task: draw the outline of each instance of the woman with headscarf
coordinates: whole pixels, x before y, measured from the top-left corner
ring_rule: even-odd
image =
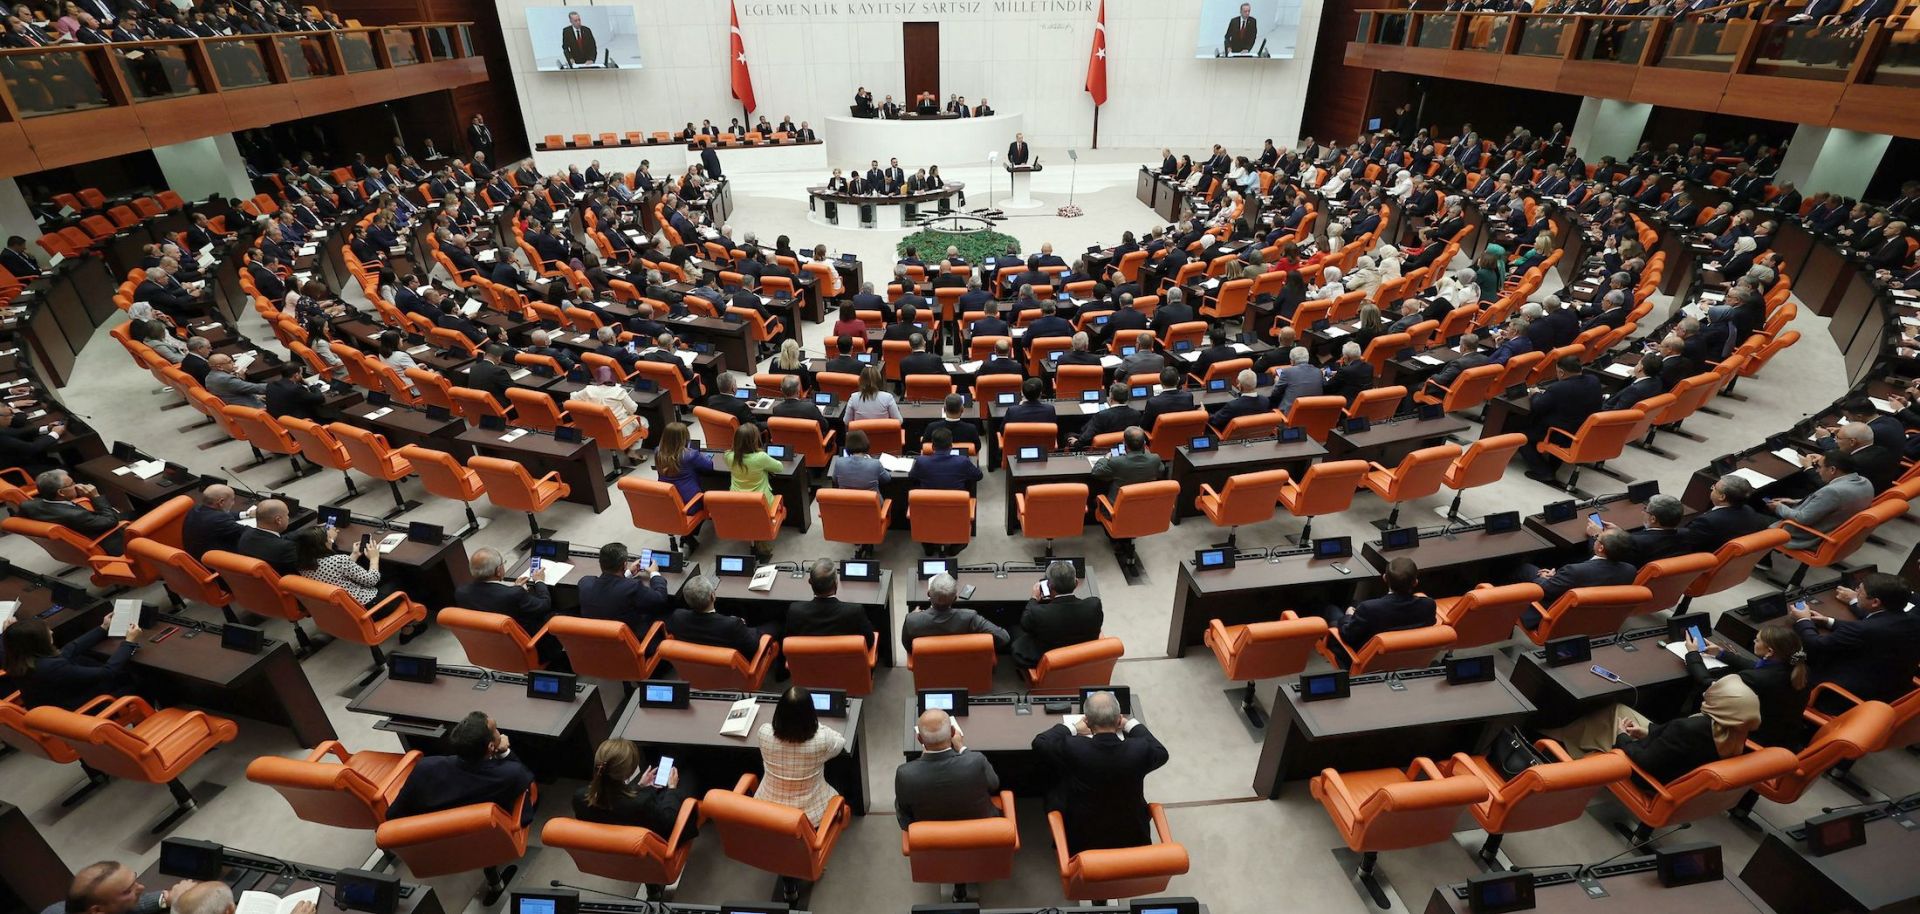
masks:
[[[1734,241],[1731,253],[1719,272],[1726,277],[1743,277],[1753,265],[1758,243],[1751,236],[1741,236]]]
[[[1743,752],[1748,737],[1761,723],[1760,700],[1741,676],[1728,676],[1715,681],[1703,695],[1700,712],[1663,723],[1652,723],[1644,715],[1622,704],[1595,711],[1571,725],[1546,734],[1560,739],[1574,757],[1618,748],[1646,775],[1662,783],[1671,782],[1699,767]]]
[[[1727,651],[1714,642],[1689,643],[1689,651],[1684,658],[1689,676],[1695,683],[1707,687],[1723,678],[1738,677],[1755,693],[1761,709],[1761,724],[1751,734],[1752,741],[1764,746],[1781,746],[1796,750],[1805,744],[1805,726],[1800,712],[1807,707],[1808,675],[1804,647],[1800,638],[1788,624],[1776,621],[1761,626],[1756,634],[1750,657],[1737,651]],[[1720,661],[1718,667],[1708,667],[1713,660]]]
[[[1383,281],[1387,279],[1400,278],[1404,273],[1403,264],[1404,256],[1398,247],[1390,244],[1383,244],[1373,252],[1377,268]]]
[[[1322,283],[1312,291],[1312,298],[1319,299],[1331,299],[1336,298],[1348,291],[1342,281],[1343,273],[1337,266],[1325,266],[1321,274]]]
[[[1386,193],[1397,200],[1404,200],[1412,190],[1412,175],[1407,169],[1398,169],[1393,178],[1393,184]]]
[[[1376,259],[1370,255],[1363,255],[1356,259],[1353,270],[1345,277],[1344,285],[1348,290],[1364,292],[1371,296],[1384,279],[1378,271]]]
[[[1351,170],[1347,168],[1340,168],[1321,185],[1320,189],[1324,197],[1331,199],[1342,196],[1351,177]]]

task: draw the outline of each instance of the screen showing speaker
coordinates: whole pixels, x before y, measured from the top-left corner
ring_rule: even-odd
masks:
[[[1268,59],[1290,59],[1295,58],[1302,4],[1301,0],[1201,0],[1195,54],[1199,58]]]
[[[639,69],[642,65],[638,36],[639,26],[635,7],[630,5],[530,7],[526,10],[529,36],[536,68],[542,72],[581,69]]]

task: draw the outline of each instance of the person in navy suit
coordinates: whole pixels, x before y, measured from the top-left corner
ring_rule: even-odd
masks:
[[[1531,400],[1533,423],[1528,432],[1528,445],[1520,453],[1530,468],[1525,475],[1537,481],[1552,483],[1560,464],[1559,459],[1537,451],[1537,445],[1548,437],[1552,429],[1558,429],[1570,435],[1576,433],[1585,421],[1602,408],[1603,392],[1598,378],[1585,373],[1578,357],[1570,355],[1561,358],[1556,364],[1557,380],[1534,394]]]
[[[473,580],[456,591],[455,605],[472,610],[497,613],[514,618],[529,633],[536,632],[551,618],[552,610],[549,590],[545,582],[533,581],[527,573],[512,581],[505,580],[506,566],[502,554],[494,548],[480,548],[473,553],[469,564]]]
[[[1378,633],[1432,626],[1436,620],[1436,604],[1430,597],[1417,593],[1418,566],[1411,558],[1401,557],[1392,560],[1382,577],[1389,593],[1347,607],[1327,606],[1323,612],[1329,623],[1339,634],[1339,640],[1329,642],[1343,666],[1351,662],[1349,651],[1358,651]]]
[[[390,805],[388,815],[395,819],[490,801],[508,810],[526,794],[535,779],[530,769],[511,753],[510,742],[486,713],[475,710],[451,728],[445,741],[452,754],[421,757]],[[533,803],[526,803],[521,812],[522,823],[531,822],[535,809]]]
[[[1044,399],[1045,391],[1044,382],[1038,378],[1027,378],[1022,384],[1022,401],[1008,408],[1003,418],[1004,424],[1019,423],[1029,423],[1058,424],[1058,417],[1054,405]]]
[[[1549,608],[1566,592],[1577,587],[1609,586],[1632,584],[1637,574],[1635,565],[1614,556],[1630,556],[1633,548],[1632,540],[1627,531],[1615,528],[1603,530],[1594,540],[1592,558],[1576,563],[1569,563],[1553,569],[1541,569],[1531,564],[1521,566],[1519,581],[1538,584],[1543,589],[1543,596],[1537,605]],[[1530,607],[1522,615],[1522,625],[1530,631],[1537,629],[1543,620],[1542,613]]]
[[[1658,354],[1647,354],[1636,364],[1632,382],[1606,399],[1603,405],[1604,410],[1632,409],[1643,400],[1665,392],[1660,376],[1664,361]]]
[[[613,620],[625,623],[642,642],[652,623],[664,620],[671,608],[666,579],[660,574],[657,562],[649,562],[643,566],[629,555],[623,544],[611,543],[602,547],[599,557],[600,574],[582,578],[578,585],[580,614],[588,618]]]
[[[1250,369],[1245,369],[1238,374],[1231,387],[1235,394],[1234,398],[1216,407],[1209,419],[1209,425],[1216,433],[1224,430],[1233,419],[1243,416],[1271,412],[1269,405],[1256,395],[1258,383],[1256,374]]]
[[[1750,482],[1742,478],[1728,476],[1715,481],[1710,490],[1711,508],[1688,519],[1680,529],[1680,534],[1686,544],[1688,552],[1714,552],[1734,539],[1757,532],[1770,526],[1776,519],[1751,507],[1755,491]]]
[[[1913,596],[1906,582],[1894,574],[1880,573],[1869,575],[1858,592],[1842,587],[1835,594],[1853,608],[1857,621],[1839,621],[1812,610],[1793,609],[1794,628],[1804,645],[1813,682],[1830,682],[1867,701],[1894,701],[1912,690],[1912,674],[1920,659],[1920,613],[1908,608]]]
[[[1189,411],[1195,408],[1193,395],[1181,388],[1181,374],[1178,368],[1169,365],[1161,371],[1159,384],[1161,391],[1149,397],[1143,405],[1141,427],[1150,433],[1159,417],[1164,414]]]
[[[129,629],[123,641],[103,663],[92,658],[90,650],[106,639],[110,616],[97,627],[83,633],[56,651],[51,628],[40,618],[19,619],[6,629],[3,642],[7,688],[20,692],[20,703],[27,708],[50,706],[73,711],[100,695],[118,693],[131,685],[126,668],[134,654],[142,630],[136,625]]]
[[[971,491],[984,475],[973,458],[953,450],[952,430],[942,425],[931,429],[925,439],[931,444],[931,453],[915,456],[908,480],[912,488]],[[927,543],[922,546],[927,555],[957,555],[964,546],[960,544],[941,544]]]
[[[1064,318],[1057,315],[1053,300],[1042,302],[1040,308],[1042,316],[1030,322],[1024,338],[1030,340],[1049,337],[1070,336],[1074,334],[1073,325]]]

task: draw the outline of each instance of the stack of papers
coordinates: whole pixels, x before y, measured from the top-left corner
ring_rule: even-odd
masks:
[[[1114,368],[1120,366],[1124,360],[1120,356],[1109,354],[1101,356],[1100,363],[1103,368]]]
[[[1730,472],[1725,476],[1744,479],[1756,488],[1761,488],[1776,482],[1774,478],[1753,469],[1742,467]]]
[[[265,891],[247,891],[242,893],[236,903],[235,914],[290,914],[300,903],[310,903],[317,904],[321,889],[316,886],[281,898]]]
[[[0,630],[4,630],[16,616],[21,604],[18,600],[0,602]]]
[[[137,599],[116,599],[114,603],[114,607],[107,631],[109,637],[120,638],[125,637],[129,630],[137,624],[142,607],[141,601]]]
[[[1776,456],[1789,463],[1798,466],[1802,464],[1802,452],[1790,447],[1783,447],[1771,452]]]
[[[1678,657],[1684,659],[1689,650],[1685,642],[1677,641],[1663,644],[1664,649]],[[1719,659],[1702,653],[1702,660],[1708,670],[1715,670],[1724,668],[1728,665]]]
[[[913,458],[898,455],[882,454],[879,458],[883,468],[893,473],[901,473],[910,472],[913,466]]]
[[[570,573],[576,567],[572,563],[547,560],[542,560],[541,572],[539,578],[540,582],[550,586],[556,585]]]
[[[513,442],[528,434],[530,430],[521,428],[522,429],[513,429],[499,436],[499,440],[505,443]]]
[[[1869,397],[1876,410],[1880,412],[1890,414],[1899,411],[1890,401],[1876,397]]]
[[[1427,354],[1418,354],[1413,358],[1417,362],[1427,365],[1439,366],[1444,364],[1443,360]]]
[[[164,472],[166,465],[163,460],[155,459],[150,459],[131,463],[115,470],[115,475],[132,475],[142,480],[150,479]]]
[[[1323,332],[1326,336],[1334,338],[1343,337],[1349,335],[1349,332],[1344,328],[1334,325],[1326,328]]]
[[[1633,367],[1623,363],[1616,362],[1608,365],[1604,370],[1608,374],[1623,378],[1627,378],[1632,376],[1634,369]]]
[[[984,360],[977,360],[960,363],[955,366],[956,370],[962,373],[971,373],[976,372],[984,365]]]
[[[691,367],[699,354],[691,350],[680,350],[675,352],[675,356],[687,367]]]
[[[1088,415],[1095,414],[1103,410],[1104,404],[1097,402],[1083,402],[1078,405],[1081,412]]]
[[[382,407],[368,413],[365,418],[369,420],[376,420],[385,417],[393,411],[391,407]]]

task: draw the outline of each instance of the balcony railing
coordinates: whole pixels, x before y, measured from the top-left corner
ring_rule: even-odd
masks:
[[[1868,129],[1890,117],[1903,135],[1920,127],[1920,94],[1909,104],[1899,104],[1888,88],[1920,88],[1920,24],[1897,19],[1858,30],[1784,21],[1683,19],[1522,13],[1455,13],[1394,9],[1363,10],[1346,56],[1349,65],[1492,82],[1487,54],[1500,58],[1498,81],[1516,86]],[[1693,70],[1699,77],[1660,71]]]

